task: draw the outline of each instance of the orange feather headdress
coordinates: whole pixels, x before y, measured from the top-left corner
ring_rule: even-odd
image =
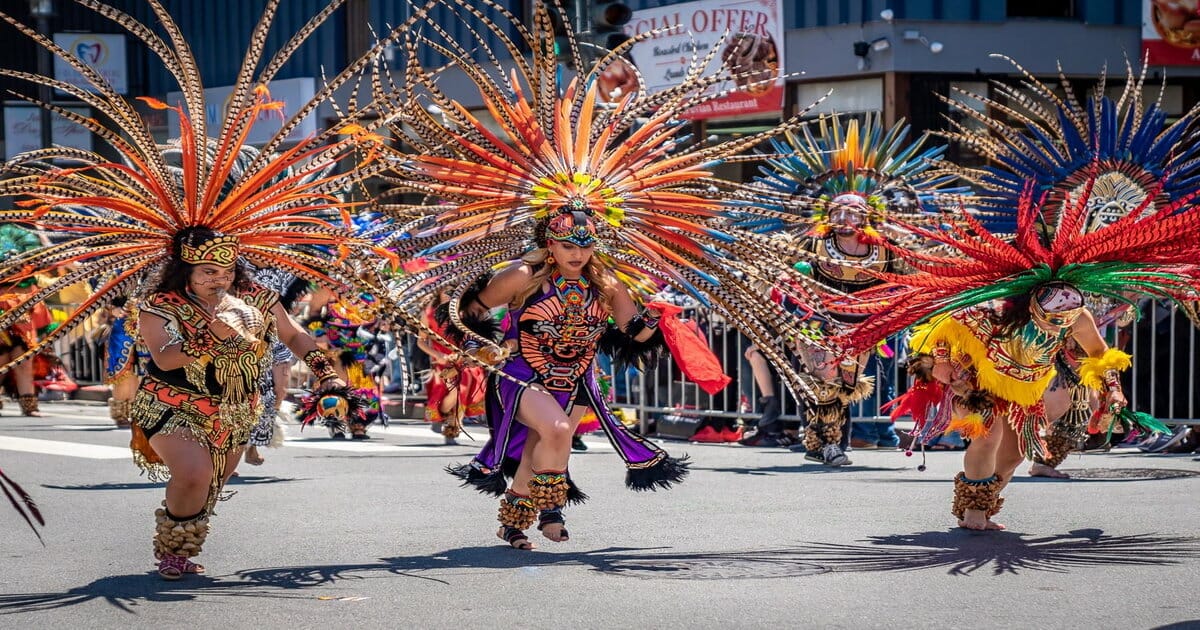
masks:
[[[283,103],[273,100],[265,87],[304,41],[343,3],[336,0],[319,13],[264,63],[265,41],[281,0],[269,0],[254,31],[218,129],[205,121],[206,102],[200,72],[188,43],[159,0],[147,0],[158,21],[161,32],[95,0],[77,1],[118,25],[154,53],[179,84],[183,96],[177,105],[141,97],[148,108],[173,111],[180,120],[180,138],[160,146],[134,107],[104,77],[53,42],[2,12],[0,18],[76,69],[88,84],[86,88],[43,76],[0,68],[1,75],[49,85],[88,104],[98,115],[89,118],[48,103],[25,99],[51,110],[98,137],[120,158],[113,160],[93,151],[56,146],[24,153],[5,164],[5,179],[0,182],[0,195],[18,197],[17,209],[0,211],[0,222],[31,222],[53,235],[54,243],[0,262],[0,279],[16,280],[57,271],[63,275],[0,317],[0,330],[64,287],[86,281],[94,287],[93,294],[70,315],[64,325],[12,362],[19,361],[67,332],[118,296],[149,290],[148,282],[171,256],[190,256],[194,261],[231,264],[234,254],[256,266],[281,269],[305,279],[335,286],[353,283],[356,277],[338,264],[356,250],[365,253],[373,244],[355,237],[348,212],[358,204],[342,200],[341,191],[382,169],[372,128],[356,124],[362,113],[353,102],[340,125],[285,147],[293,130],[340,87],[358,80],[383,47],[399,39],[407,24],[397,28],[363,56],[321,86],[314,98],[283,119],[281,127],[260,149],[245,146],[252,128],[266,112],[282,112]],[[184,232],[198,229],[218,233],[220,247],[184,253],[172,246]],[[333,170],[340,161],[354,162],[354,169]]]
[[[727,203],[746,192],[739,184],[713,176],[720,163],[738,160],[754,146],[801,124],[799,115],[761,133],[710,145],[690,139],[687,109],[731,93],[719,88],[730,84],[756,88],[779,77],[745,79],[726,67],[713,74],[705,70],[723,47],[714,45],[706,56],[697,56],[677,85],[652,94],[640,82],[610,102],[599,99],[603,74],[617,63],[636,74],[623,55],[658,32],[641,34],[586,63],[585,46],[571,40],[559,57],[550,45],[558,3],[534,1],[530,28],[492,0],[440,0],[457,13],[494,17],[487,31],[466,42],[447,33],[465,30],[429,21],[407,34],[405,80],[396,87],[379,82],[380,100],[394,104],[393,129],[405,150],[390,154],[395,170],[392,178],[399,191],[423,193],[444,203],[437,206],[388,206],[389,212],[408,225],[394,245],[412,256],[438,257],[439,266],[405,278],[392,292],[395,300],[412,305],[414,321],[427,296],[439,285],[456,284],[459,297],[477,277],[542,245],[530,237],[559,213],[586,214],[597,228],[597,257],[636,292],[652,281],[675,286],[708,304],[766,348],[777,348],[777,338],[800,337],[798,325],[762,299],[763,291],[802,254],[799,249],[731,225]],[[471,111],[445,92],[451,67],[475,85],[482,99],[483,110]],[[432,48],[451,60],[446,67],[424,68],[416,54],[421,46]],[[559,63],[563,56],[577,72],[568,78]],[[501,42],[505,51],[491,51],[485,38]],[[759,208],[753,212],[787,215]]]

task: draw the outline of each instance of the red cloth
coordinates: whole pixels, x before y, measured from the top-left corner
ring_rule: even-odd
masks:
[[[882,406],[880,411],[885,411],[889,408],[893,408],[889,418],[894,421],[906,415],[911,416],[919,425],[925,423],[934,409],[941,401],[945,393],[945,386],[937,381],[926,381],[916,380],[907,392],[890,401]]]
[[[78,389],[78,385],[72,379],[62,364],[56,358],[48,357],[44,354],[38,354],[33,359],[35,387],[41,390],[57,391],[71,393]]]
[[[661,316],[658,326],[671,353],[684,375],[711,395],[723,389],[732,379],[724,373],[721,364],[694,323],[681,321],[678,316],[682,312],[682,308],[672,304],[661,302],[650,302],[646,307],[660,311]]]

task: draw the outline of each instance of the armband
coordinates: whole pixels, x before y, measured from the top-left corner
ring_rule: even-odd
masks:
[[[652,317],[645,317],[639,314],[633,317],[626,326],[625,333],[631,337],[635,337],[648,328],[654,328],[656,330],[660,319]]]
[[[318,349],[314,349],[304,355],[303,360],[318,382],[321,382],[339,377],[332,360],[322,351]]]
[[[1078,371],[1081,383],[1086,387],[1095,391],[1111,390],[1120,387],[1119,372],[1131,368],[1131,356],[1114,348],[1109,348],[1101,355],[1097,357],[1088,357],[1081,359]]]

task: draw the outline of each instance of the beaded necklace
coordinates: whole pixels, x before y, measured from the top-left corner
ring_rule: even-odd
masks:
[[[830,258],[837,260],[854,260],[861,264],[873,264],[879,260],[879,247],[872,246],[868,246],[868,251],[861,255],[856,255],[845,252],[837,243],[837,236],[826,238],[825,246],[826,252]]]
[[[564,312],[569,321],[579,319],[583,316],[589,293],[590,283],[586,278],[570,279],[566,278],[556,271],[551,278],[556,294],[563,306]]]

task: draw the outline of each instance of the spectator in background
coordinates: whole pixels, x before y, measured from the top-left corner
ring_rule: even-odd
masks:
[[[776,378],[769,365],[756,346],[750,345],[743,355],[750,366],[754,382],[760,394],[757,406],[760,414],[751,433],[745,435],[740,441],[741,445],[771,447],[784,445],[783,424],[780,419],[782,412],[781,401],[776,388]]]

